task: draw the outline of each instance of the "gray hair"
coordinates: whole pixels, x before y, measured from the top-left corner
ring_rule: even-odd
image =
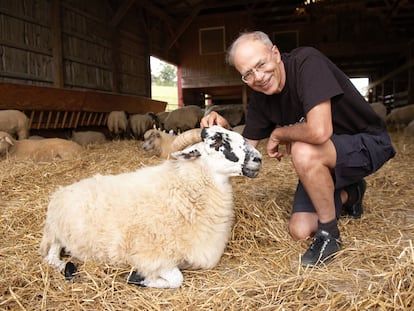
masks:
[[[227,50],[226,61],[229,65],[234,66],[234,54],[236,49],[240,43],[247,41],[258,41],[262,42],[265,46],[269,46],[270,48],[274,45],[273,44],[269,37],[266,33],[259,31],[255,31],[251,32],[245,32],[240,34],[239,36],[231,45]]]

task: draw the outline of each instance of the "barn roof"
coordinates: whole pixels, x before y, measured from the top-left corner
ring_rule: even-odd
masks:
[[[408,0],[225,0],[107,0],[114,12],[111,24],[121,23],[123,18],[128,14],[135,14],[139,19],[146,18],[146,24],[157,23],[169,35],[166,45],[168,49],[179,46],[179,42],[185,32],[191,27],[193,22],[198,18],[232,14],[245,14],[252,28],[261,30],[290,28],[311,29],[315,33],[326,27],[333,27],[342,28],[336,33],[343,33],[350,29],[348,38],[341,37],[332,45],[317,46],[346,71],[351,75],[353,70],[357,76],[358,71],[369,72],[371,68],[375,68],[384,63],[384,59],[391,59],[404,53],[407,46],[413,43],[414,33],[414,1]],[[312,38],[312,44],[323,44],[321,36]],[[329,16],[335,16],[335,23],[329,23]],[[359,33],[358,38],[353,37],[353,33]]]

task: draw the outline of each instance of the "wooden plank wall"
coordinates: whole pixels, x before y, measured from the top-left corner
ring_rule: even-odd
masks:
[[[111,27],[110,21],[114,13],[109,6],[107,1],[95,0],[0,0],[0,82],[9,82],[26,84],[105,91],[151,97],[151,81],[148,50],[144,35],[138,28],[121,24]]]

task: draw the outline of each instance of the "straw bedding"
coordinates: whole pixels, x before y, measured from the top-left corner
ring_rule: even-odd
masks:
[[[125,282],[129,269],[89,262],[78,264],[79,274],[72,283],[65,281],[63,276],[43,262],[38,250],[49,196],[59,185],[66,185],[99,172],[103,174],[126,172],[142,166],[160,163],[158,159],[141,151],[141,142],[133,141],[110,142],[105,144],[87,147],[83,156],[76,160],[49,163],[15,162],[6,159],[1,161],[0,226],[0,310],[269,310],[406,310],[414,308],[414,250],[413,165],[414,139],[393,133],[392,137],[398,154],[377,173],[367,178],[368,188],[365,199],[365,212],[361,219],[341,219],[339,223],[344,246],[334,261],[326,267],[303,269],[298,260],[310,242],[293,241],[286,230],[296,181],[289,157],[280,162],[266,156],[263,141],[259,147],[264,156],[263,168],[258,178],[252,180],[244,177],[233,178],[236,215],[236,221],[230,242],[218,266],[208,271],[183,271],[184,283],[179,290],[162,290],[136,287]]]

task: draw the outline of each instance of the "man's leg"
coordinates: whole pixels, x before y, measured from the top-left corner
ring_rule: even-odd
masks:
[[[295,142],[292,146],[292,160],[299,178],[315,209],[316,213],[293,213],[289,227],[293,236],[297,238],[302,238],[307,234],[316,231],[316,235],[312,244],[302,257],[302,264],[307,265],[316,265],[330,257],[339,250],[341,246],[339,230],[338,231],[334,195],[334,182],[332,176],[332,172],[335,167],[336,161],[336,152],[334,144],[330,140],[322,145],[313,145],[300,142]]]

